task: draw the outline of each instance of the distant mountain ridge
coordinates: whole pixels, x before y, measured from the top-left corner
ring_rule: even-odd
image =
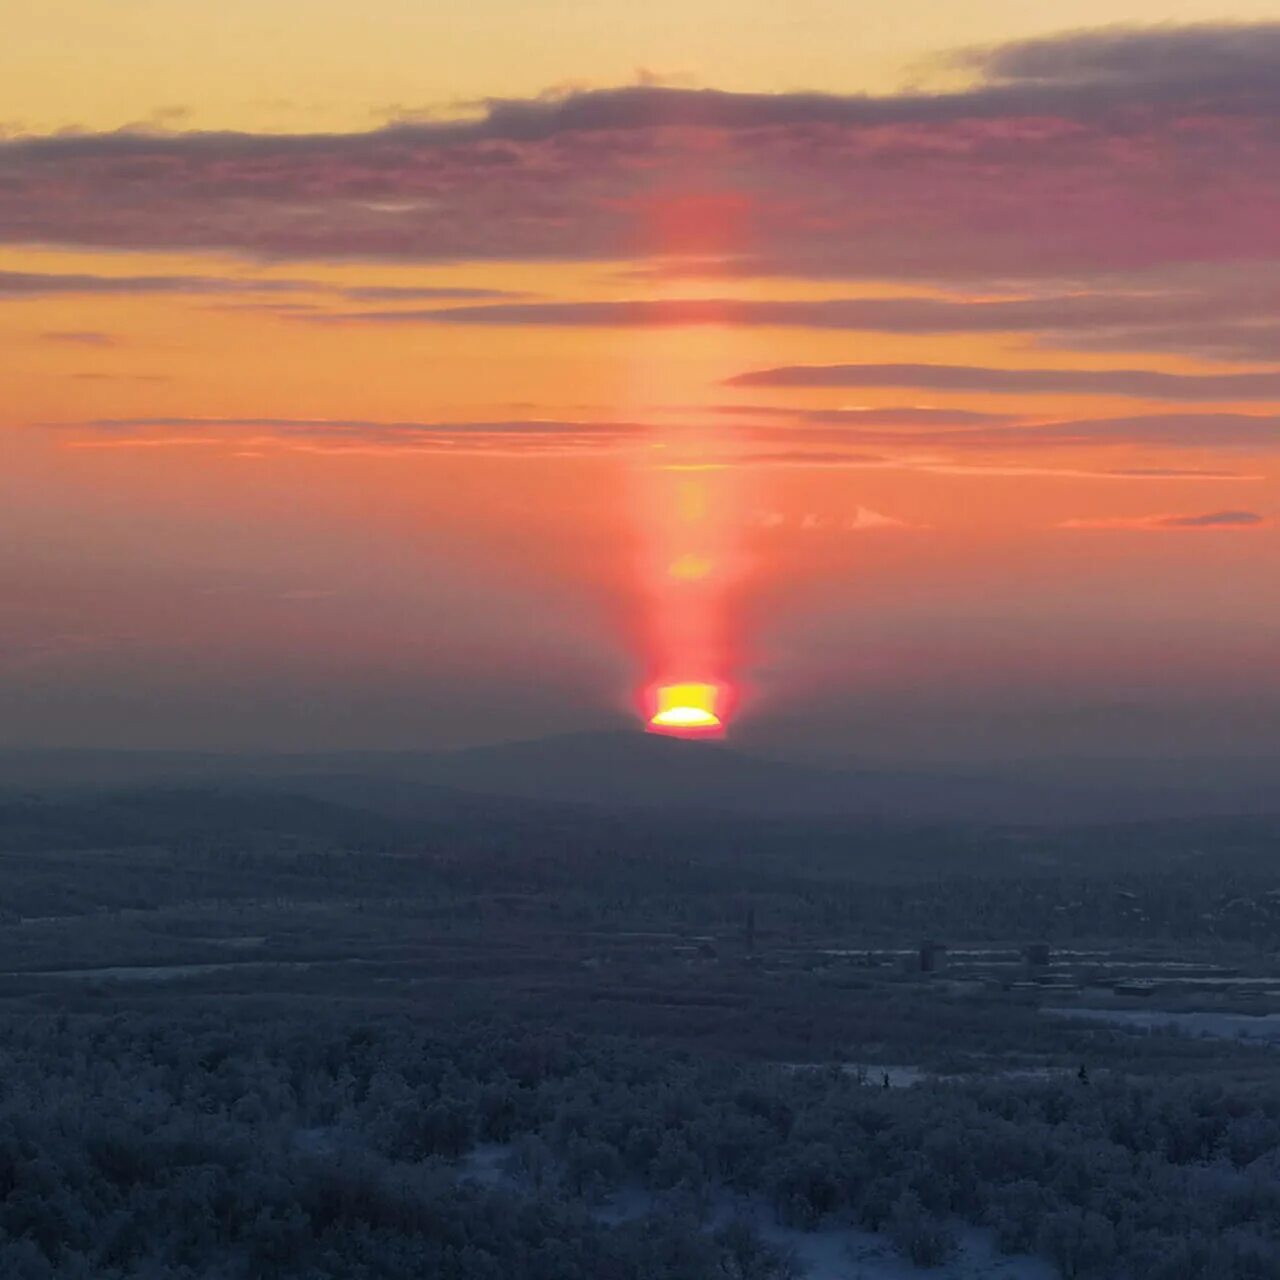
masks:
[[[429,761],[427,775],[433,783],[463,790],[627,808],[653,808],[769,814],[942,816],[971,806],[974,783],[966,779],[890,770],[832,770],[746,754],[722,743],[622,732],[575,734],[463,750]]]
[[[1006,786],[999,778],[978,779],[901,770],[833,770],[746,754],[724,744],[623,731],[567,734],[439,753],[391,752],[264,756],[225,756],[195,753],[100,753],[94,752],[0,753],[0,787],[191,785],[218,783],[269,785],[371,809],[421,810],[415,799],[440,801],[437,791],[550,804],[585,804],[613,809],[657,809],[737,814],[932,818],[997,816]]]
[[[720,742],[692,741],[628,731],[572,733],[444,752],[386,751],[240,755],[190,752],[0,751],[0,790],[15,792],[70,787],[192,786],[227,785],[277,789],[373,811],[416,817],[444,808],[455,818],[470,806],[491,809],[504,803],[590,805],[615,810],[657,810],[768,816],[861,817],[879,820],[1009,822],[1098,821],[1280,811],[1280,770],[1268,760],[1236,768],[1229,762],[1132,762],[1111,768],[1101,762],[1028,763],[1024,766],[826,767],[752,755]]]

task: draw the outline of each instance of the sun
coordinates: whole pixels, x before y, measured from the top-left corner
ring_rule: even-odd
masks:
[[[723,721],[717,710],[721,691],[716,685],[707,683],[680,683],[659,686],[653,694],[654,707],[648,719],[648,728],[654,732],[691,736],[714,735],[723,731]]]
[[[686,706],[676,706],[655,714],[650,721],[653,726],[677,728],[709,728],[722,725],[720,719],[713,713],[702,708]]]

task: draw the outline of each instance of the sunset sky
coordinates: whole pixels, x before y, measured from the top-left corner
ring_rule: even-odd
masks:
[[[447,4],[425,0],[16,0],[0,53],[0,745],[243,748],[441,747],[640,722],[658,683],[699,680],[722,688],[731,741],[785,754],[957,759],[1043,754],[1243,755],[1280,747],[1280,2],[843,0]]]

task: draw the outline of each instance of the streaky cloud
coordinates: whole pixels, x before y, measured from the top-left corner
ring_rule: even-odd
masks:
[[[41,332],[38,337],[41,341],[74,346],[105,347],[116,345],[118,340],[113,334],[97,330],[54,330]]]
[[[1250,93],[1271,96],[1275,91],[1275,71],[1280,62],[1280,23],[1208,22],[1178,27],[1110,27],[1014,41],[990,48],[965,50],[952,57],[953,63],[980,71],[989,83],[1048,89],[1052,87],[1108,89],[1132,93],[1171,89],[1183,94],[1230,94],[1241,97]]]
[[[914,363],[794,365],[748,371],[727,379],[728,386],[867,388],[886,387],[1013,394],[1078,393],[1169,400],[1280,400],[1280,371],[1213,374],[1179,374],[1137,369],[1014,369],[979,366]]]
[[[1233,530],[1259,528],[1268,524],[1267,518],[1258,513],[1245,510],[1222,510],[1197,514],[1168,514],[1134,517],[1073,518],[1060,522],[1057,528],[1083,530]]]
[[[353,418],[292,418],[264,417],[145,416],[141,417],[105,417],[40,425],[109,431],[146,428],[260,428],[285,431],[342,433],[368,431],[416,433],[537,435],[569,431],[597,434],[629,435],[650,430],[646,425],[631,422],[530,419],[482,421],[385,420]]]
[[[806,424],[848,427],[937,427],[942,426],[971,427],[1000,425],[1023,420],[1024,414],[986,412],[943,406],[856,406],[825,409],[809,409],[778,405],[748,405],[720,404],[711,407],[715,413],[731,416],[779,419]]]
[[[316,290],[325,287],[308,281],[243,278],[238,276],[152,275],[112,275],[93,273],[51,273],[0,271],[0,298],[24,298],[67,295],[225,294],[246,292],[282,294]]]
[[[861,446],[946,449],[952,452],[999,451],[1054,448],[1113,447],[1187,450],[1272,451],[1280,450],[1280,415],[1225,413],[1175,413],[1059,420],[1032,420],[1019,425],[967,429],[897,428],[885,430],[873,425],[818,428],[799,427],[805,438],[830,441],[842,437]],[[792,435],[797,428],[764,426],[751,429],[756,438]]]
[[[945,450],[952,453],[1022,450],[1029,448],[1118,447],[1193,450],[1280,450],[1280,416],[1231,413],[1156,414],[1067,420],[1030,420],[1014,426],[998,416],[993,424],[941,425],[930,415],[914,421],[883,420],[870,408],[865,419],[847,420],[848,411],[835,410],[836,421],[828,421],[823,410],[816,421],[747,421],[734,431],[743,448],[766,443],[794,458],[849,463],[856,459],[846,450],[856,448],[858,464],[890,460],[892,455],[868,454],[865,449]],[[550,439],[613,442],[671,439],[671,430],[644,421],[539,417],[486,420],[414,420],[248,416],[163,415],[112,417],[40,422],[33,425],[49,430],[90,432],[102,437],[173,431],[185,433],[255,432],[282,437],[378,440],[392,442],[463,440],[467,438]],[[1133,478],[1230,477],[1236,473],[1201,468],[1189,469],[1152,466],[1115,471]]]
[[[478,421],[390,420],[351,418],[212,417],[196,416],[143,416],[135,417],[109,417],[38,423],[39,427],[59,432],[76,448],[141,448],[270,442],[283,447],[315,453],[504,452],[531,454],[546,451],[592,451],[615,449],[645,438],[653,429],[646,424],[622,421],[555,419],[523,419]]]
[[[1253,512],[1237,510],[1228,510],[1196,515],[1175,516],[1166,518],[1165,523],[1168,527],[1183,528],[1194,528],[1253,527],[1266,523],[1265,517]]]
[[[1067,35],[985,51],[973,61],[981,83],[955,92],[898,94],[740,93],[649,84],[481,103],[472,119],[396,123],[358,134],[271,134],[125,131],[0,139],[0,241],[142,250],[231,251],[259,259],[630,261],[652,248],[675,259],[727,252],[723,228],[695,219],[661,221],[664,204],[692,161],[714,156],[714,181],[741,236],[732,251],[748,269],[828,277],[1040,279],[1198,262],[1246,262],[1280,258],[1280,132],[1280,23]],[[674,228],[661,247],[649,235],[658,224]],[[414,300],[406,294],[358,301]]]
[[[517,291],[451,285],[349,286],[322,281],[265,277],[149,274],[145,275],[0,271],[0,299],[20,299],[70,295],[224,295],[247,294],[287,295],[303,293],[325,293],[352,301],[451,299],[461,301],[472,299],[520,298],[527,295]],[[269,305],[285,307],[292,304],[277,302]]]
[[[305,318],[323,322],[361,324],[442,324],[508,327],[661,328],[707,326],[742,327],[783,327],[911,334],[994,332],[1090,331],[1109,326],[1167,326],[1171,314],[1183,321],[1195,316],[1271,315],[1280,304],[1280,287],[1244,293],[1236,291],[1228,295],[1154,290],[1136,294],[1087,292],[1037,297],[989,300],[907,297],[783,300],[712,298],[505,303],[457,307],[328,313]]]

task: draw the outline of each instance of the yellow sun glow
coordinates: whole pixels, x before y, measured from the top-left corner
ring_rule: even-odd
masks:
[[[650,723],[658,726],[688,728],[712,727],[720,725],[720,719],[713,713],[700,708],[683,706],[671,708],[655,714]]]
[[[715,685],[690,683],[665,686],[657,690],[657,709],[649,722],[656,727],[682,729],[705,729],[718,728],[722,723],[715,711],[717,692]]]
[[[690,553],[682,556],[673,561],[669,567],[669,573],[672,578],[684,581],[697,581],[705,578],[710,574],[712,566],[708,558]]]

